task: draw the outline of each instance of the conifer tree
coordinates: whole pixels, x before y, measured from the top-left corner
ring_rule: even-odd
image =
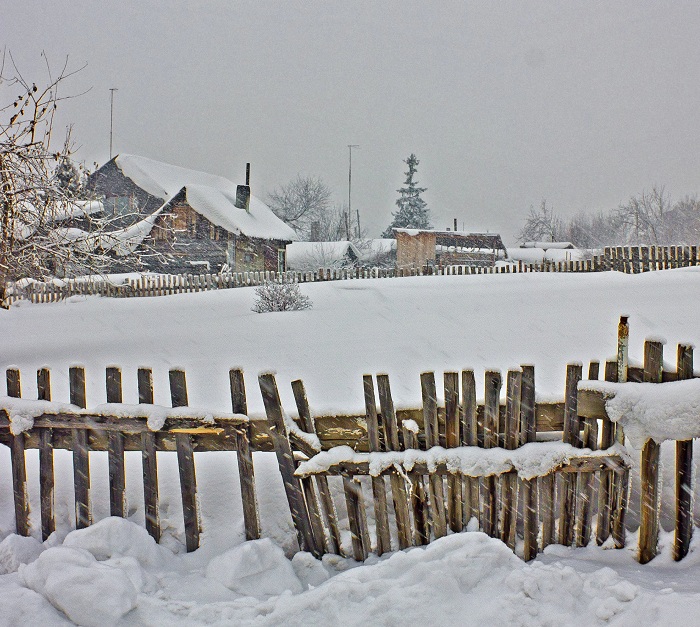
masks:
[[[404,186],[398,190],[400,197],[395,201],[399,211],[392,213],[394,219],[382,236],[386,238],[393,237],[392,228],[403,228],[426,229],[431,228],[429,209],[420,195],[427,190],[418,186],[418,182],[414,179],[419,161],[413,152],[404,162],[408,165]]]

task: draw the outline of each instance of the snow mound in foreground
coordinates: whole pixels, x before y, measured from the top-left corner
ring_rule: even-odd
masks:
[[[5,574],[16,572],[21,564],[27,564],[37,559],[44,549],[43,544],[34,538],[11,534],[4,539],[0,544],[0,574]]]
[[[114,625],[128,612],[136,606],[138,591],[125,571],[114,565],[98,562],[92,554],[86,550],[63,547],[55,547],[44,551],[32,564],[19,566],[19,578],[21,583],[43,596],[55,607],[64,613],[72,621],[85,627]]]
[[[244,543],[212,559],[206,570],[207,577],[218,581],[230,590],[246,596],[262,597],[277,596],[286,591],[297,593],[302,592],[302,585],[294,569],[282,550],[269,539],[262,539]]]
[[[73,531],[67,535],[63,543],[64,547],[84,549],[93,555],[95,559],[100,561],[122,557],[134,557],[143,568],[161,568],[173,559],[173,554],[167,549],[157,544],[144,528],[119,517],[110,517],[100,521],[89,527]]]

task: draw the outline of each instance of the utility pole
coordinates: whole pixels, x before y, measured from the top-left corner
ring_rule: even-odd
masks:
[[[117,88],[110,88],[110,139],[109,154],[110,160],[112,159],[113,149],[112,151],[113,143],[113,110],[114,96],[114,92],[118,90]]]
[[[352,148],[359,148],[359,145],[348,145],[349,151],[349,176],[348,199],[348,209],[346,221],[346,236],[349,241],[349,217],[351,214],[351,202],[352,160]],[[357,210],[357,236],[359,239],[360,231],[360,227],[359,210]]]

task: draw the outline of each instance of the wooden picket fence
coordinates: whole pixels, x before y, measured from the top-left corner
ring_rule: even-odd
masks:
[[[31,534],[25,453],[29,449],[39,449],[39,484],[42,538],[55,531],[53,450],[72,450],[76,528],[92,524],[89,451],[107,451],[109,463],[110,514],[126,517],[125,451],[141,451],[146,530],[158,541],[160,537],[158,456],[177,454],[187,551],[198,548],[201,529],[195,461],[197,452],[235,451],[247,540],[261,537],[252,451],[275,451],[300,549],[320,557],[325,553],[345,554],[342,538],[349,531],[352,557],[362,561],[371,552],[379,554],[416,545],[475,526],[514,549],[522,542],[522,556],[529,561],[551,543],[585,547],[594,535],[598,545],[625,546],[625,518],[629,504],[630,465],[621,427],[609,420],[601,394],[586,388],[581,364],[568,364],[564,400],[536,402],[534,366],[526,364],[505,374],[505,403],[500,403],[504,377],[497,370],[484,373],[484,402],[478,402],[474,371],[444,372],[443,403],[439,403],[434,372],[421,373],[422,408],[396,409],[387,374],[363,376],[365,413],[353,415],[313,415],[302,380],[291,382],[297,413],[290,419],[282,408],[275,375],[267,373],[257,377],[267,417],[249,417],[242,370],[230,370],[231,414],[188,408],[186,373],[178,369],[168,373],[172,408],[154,406],[152,370],[138,369],[138,405],[122,404],[121,369],[112,366],[105,370],[106,405],[86,410],[86,373],[80,366],[69,369],[70,406],[51,402],[51,372],[44,367],[37,372],[38,400],[21,399],[21,373],[13,367],[6,371],[7,397],[0,400],[0,443],[10,447],[16,530],[21,535]],[[663,348],[657,340],[646,342],[644,367],[628,366],[628,324],[624,318],[619,327],[618,358],[604,363],[604,380],[668,382],[693,377],[693,347],[679,345],[677,370],[663,371]],[[649,440],[642,453],[639,561],[645,563],[656,555],[659,524],[659,445]],[[692,442],[677,442],[675,560],[686,556],[692,532]],[[19,430],[10,415],[34,415],[33,426]],[[599,379],[600,364],[594,360],[588,365],[588,380]],[[344,494],[344,507],[338,508],[332,494]],[[153,424],[154,414],[164,419]]]
[[[255,286],[271,281],[286,283],[301,283],[357,279],[428,276],[502,274],[533,272],[600,272],[612,270],[627,273],[635,273],[700,265],[697,246],[636,246],[632,247],[608,247],[599,255],[593,255],[590,259],[535,263],[517,262],[513,264],[494,266],[466,265],[432,266],[407,269],[368,267],[340,268],[324,268],[311,272],[289,271],[285,272],[257,271],[219,274],[145,275],[118,283],[98,277],[92,280],[71,279],[49,282],[19,282],[8,284],[5,305],[9,306],[20,300],[41,303],[57,302],[73,296],[99,295],[105,297],[147,297]]]

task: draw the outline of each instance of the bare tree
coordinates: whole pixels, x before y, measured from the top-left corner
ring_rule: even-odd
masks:
[[[104,215],[102,203],[76,198],[74,188],[65,184],[65,165],[71,156],[70,127],[56,149],[53,142],[55,114],[59,103],[76,95],[63,95],[64,82],[83,68],[69,71],[67,59],[56,76],[44,54],[48,80],[42,87],[23,78],[10,53],[3,53],[0,63],[0,305],[4,301],[7,282],[23,278],[45,278],[67,273],[71,268],[79,268],[88,273],[102,273],[118,255],[130,255],[134,249],[134,242],[143,240],[144,230],[153,226],[153,216],[122,230],[110,228],[110,217]]]
[[[665,219],[671,208],[670,196],[665,192],[664,186],[653,186],[651,191],[642,193],[632,197],[626,204],[620,206],[615,212],[615,216],[626,236],[626,244],[649,244],[658,245],[670,243],[666,233],[666,226]]]
[[[557,214],[555,214],[552,208],[547,206],[546,200],[543,199],[538,210],[531,206],[524,226],[519,235],[519,241],[524,242],[553,241],[560,241],[564,240],[564,232],[562,220]]]
[[[281,186],[268,194],[268,202],[273,212],[281,219],[288,224],[304,239],[308,240],[311,236],[312,225],[316,222],[324,222],[331,207],[331,189],[318,177],[299,175],[295,179],[286,184]]]

